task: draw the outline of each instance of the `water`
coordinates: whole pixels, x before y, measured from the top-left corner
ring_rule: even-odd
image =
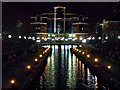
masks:
[[[48,57],[47,62],[47,64],[43,73],[42,76],[40,76],[38,83],[36,85],[36,89],[44,88],[45,89],[59,89],[57,88],[72,89],[72,90],[75,89],[85,88],[88,89],[94,89],[94,90],[101,87],[104,88],[106,88],[102,85],[98,85],[100,84],[97,78],[98,77],[92,74],[91,73],[89,69],[90,68],[88,68],[79,60],[78,59],[75,55],[70,52],[71,45],[60,45],[62,46],[53,45],[52,48],[52,55]]]

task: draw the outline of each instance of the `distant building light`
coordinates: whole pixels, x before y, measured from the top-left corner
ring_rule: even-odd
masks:
[[[41,42],[41,40],[36,40],[36,42]]]
[[[52,35],[48,34],[48,38],[49,37]]]
[[[52,37],[55,37],[54,33],[53,35],[52,33]]]
[[[35,37],[32,37],[32,39],[35,39]]]
[[[31,37],[28,37],[28,39],[31,39]]]
[[[74,35],[73,33],[73,37],[76,37],[75,33]]]
[[[40,39],[40,37],[37,37],[37,39]]]
[[[92,37],[92,40],[95,40],[95,37]]]
[[[65,37],[61,38],[61,41],[65,40],[64,39],[64,38]]]
[[[24,36],[24,39],[26,39],[26,36]]]
[[[48,37],[47,39],[50,40],[52,38]]]
[[[81,38],[80,36],[79,40],[83,40],[82,36]]]
[[[65,41],[68,41],[68,39],[65,39]]]
[[[79,45],[79,47],[82,47],[82,45]]]
[[[51,40],[54,41],[54,39]]]
[[[83,28],[80,29],[83,30]]]
[[[45,38],[44,41],[47,41],[47,38]]]
[[[99,41],[101,38],[102,37],[98,37]]]
[[[69,34],[69,37],[72,37],[72,34]]]
[[[86,38],[89,40],[91,40],[91,37]]]
[[[108,37],[105,37],[105,39],[108,39]]]
[[[12,35],[8,35],[8,38],[12,38]]]
[[[118,39],[120,39],[120,36],[118,36]]]
[[[82,43],[86,43],[87,42],[85,38],[83,41],[82,39]]]
[[[43,39],[44,39],[44,37],[40,38]]]
[[[19,36],[18,38],[21,39],[23,37]]]

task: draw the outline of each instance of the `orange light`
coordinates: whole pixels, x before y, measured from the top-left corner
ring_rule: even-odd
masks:
[[[111,69],[111,66],[109,65],[106,67],[109,69]]]
[[[98,62],[98,59],[96,58],[93,60],[96,62]]]
[[[36,57],[35,61],[37,62],[38,60]]]
[[[44,51],[47,52],[47,50]]]
[[[82,50],[78,51],[81,52],[81,51]]]
[[[87,55],[88,59],[90,56],[91,55]]]
[[[28,64],[27,69],[31,69],[31,66],[29,65]]]
[[[39,55],[41,59],[42,56],[43,55]]]
[[[83,51],[82,54],[85,54]]]
[[[15,82],[15,80],[11,80],[11,84],[14,84]]]
[[[77,51],[79,51],[78,48]]]

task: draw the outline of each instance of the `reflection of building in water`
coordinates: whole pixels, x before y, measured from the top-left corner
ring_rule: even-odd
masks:
[[[31,24],[35,26],[36,32],[40,32],[45,33],[43,32],[50,33],[58,33],[56,34],[63,33],[80,33],[84,32],[85,29],[88,25],[88,17],[83,17],[82,15],[78,15],[74,13],[69,13],[66,11],[66,7],[58,6],[56,7],[54,7],[54,11],[49,13],[44,13],[40,15],[36,15],[35,17],[31,17]]]

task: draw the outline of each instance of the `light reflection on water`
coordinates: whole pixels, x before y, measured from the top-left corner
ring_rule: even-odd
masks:
[[[52,49],[52,55],[48,57],[47,62],[47,64],[43,73],[41,77],[40,75],[40,81],[38,85],[35,86],[38,88],[47,88],[45,89],[52,88],[66,88],[70,89],[83,88],[98,88],[98,84],[97,77],[91,74],[90,70],[79,60],[78,59],[74,54],[71,54],[70,50],[71,46],[69,45],[61,45],[61,47],[56,45],[54,46],[53,44]]]

